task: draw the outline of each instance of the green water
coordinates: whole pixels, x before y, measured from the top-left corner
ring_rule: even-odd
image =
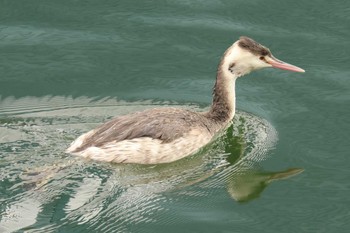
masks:
[[[344,0],[332,1],[318,0],[312,1],[242,0],[110,1],[38,1],[2,0],[0,6],[0,232],[280,232],[350,232],[349,164],[350,94],[349,42],[350,2]],[[233,126],[215,141],[193,156],[171,164],[154,166],[116,165],[96,163],[67,155],[64,150],[74,138],[114,116],[154,107],[173,106],[204,110],[210,103],[217,65],[222,52],[242,35],[246,35],[269,47],[276,57],[306,69],[305,74],[269,69],[258,71],[237,81],[237,113]]]

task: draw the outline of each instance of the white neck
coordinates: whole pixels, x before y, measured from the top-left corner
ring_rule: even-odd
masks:
[[[211,109],[209,113],[216,119],[222,121],[229,121],[234,117],[236,104],[235,89],[235,83],[237,78],[244,75],[249,73],[255,69],[256,65],[253,61],[257,60],[259,62],[261,61],[254,56],[254,55],[247,51],[239,47],[238,42],[235,42],[231,47],[227,49],[218,67],[216,83],[214,88],[213,97],[213,101]]]
[[[239,42],[235,42],[231,47],[227,49],[222,58],[218,68],[216,81],[213,93],[213,101],[212,106],[208,114],[218,121],[223,122],[231,120],[234,117],[235,111],[236,100],[235,95],[235,83],[237,78],[247,74],[254,70],[259,69],[270,66],[265,62],[261,61],[261,59],[256,55],[247,50],[240,47]]]

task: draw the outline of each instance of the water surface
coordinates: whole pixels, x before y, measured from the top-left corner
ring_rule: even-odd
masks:
[[[323,0],[309,1],[239,1],[180,0],[176,1],[39,1],[2,1],[0,12],[0,232],[252,232],[346,232],[350,231],[349,216],[349,138],[350,112],[349,108],[350,74],[348,63],[350,4],[344,0],[328,2]],[[237,100],[238,110],[233,126],[197,154],[172,164],[151,166],[103,164],[75,158],[63,152],[74,138],[114,116],[154,107],[175,106],[204,111],[210,103],[217,64],[223,51],[242,35],[250,36],[270,48],[276,57],[304,68],[306,73],[300,74],[277,70],[263,70],[237,80]]]

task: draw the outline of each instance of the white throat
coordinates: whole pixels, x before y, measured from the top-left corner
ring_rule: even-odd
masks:
[[[236,41],[231,47],[227,49],[219,65],[213,101],[213,111],[211,112],[216,112],[216,115],[225,115],[225,120],[230,120],[234,117],[236,104],[235,89],[235,83],[237,78],[244,75],[249,73],[255,69],[261,68],[262,62],[257,56],[246,50],[241,48]]]

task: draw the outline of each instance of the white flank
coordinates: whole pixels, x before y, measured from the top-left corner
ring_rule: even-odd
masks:
[[[137,138],[129,140],[125,140],[118,142],[113,141],[102,146],[98,147],[90,147],[78,152],[71,152],[82,144],[83,140],[87,138],[92,132],[91,131],[81,136],[75,141],[72,144],[67,150],[67,152],[79,156],[98,161],[118,163],[127,163],[150,164],[167,163],[175,161],[194,153],[200,148],[207,144],[211,140],[212,136],[206,131],[198,129],[193,129],[187,134],[169,143],[164,143],[160,140],[147,137]]]

